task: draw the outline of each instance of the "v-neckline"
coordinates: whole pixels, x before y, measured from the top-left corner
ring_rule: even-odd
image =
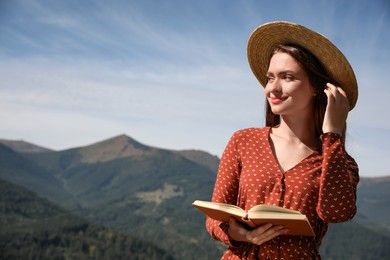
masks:
[[[273,149],[272,144],[273,142],[271,138],[271,131],[272,127],[267,127],[268,129],[267,134],[268,144],[268,148],[271,154],[272,160],[273,160],[275,165],[277,165],[278,170],[283,174],[293,170],[305,161],[310,158],[314,155],[316,155],[320,152],[317,150],[312,150],[312,152],[307,156],[291,167],[285,170],[286,169],[283,169],[279,162],[278,158],[277,160],[276,151]]]

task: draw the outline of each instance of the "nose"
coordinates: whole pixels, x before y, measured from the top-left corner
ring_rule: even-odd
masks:
[[[273,80],[268,82],[266,86],[267,89],[268,87],[269,92],[276,93],[282,92],[281,91],[281,87],[280,80],[278,78],[274,78]]]

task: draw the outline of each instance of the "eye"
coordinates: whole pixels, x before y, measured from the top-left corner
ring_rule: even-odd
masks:
[[[294,78],[293,75],[289,74],[285,74],[283,78],[287,81],[291,81],[295,79]]]
[[[267,83],[269,82],[272,82],[273,81],[273,77],[269,76],[266,77]]]

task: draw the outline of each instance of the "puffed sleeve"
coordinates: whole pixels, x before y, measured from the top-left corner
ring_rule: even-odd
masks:
[[[358,166],[354,159],[345,152],[344,143],[340,135],[333,133],[326,133],[321,136],[323,158],[320,183],[319,200],[317,207],[317,212],[320,218],[327,222],[341,222],[351,220],[356,213],[356,195],[357,185],[359,181]]]
[[[236,145],[236,132],[230,139],[224,151],[221,159],[215,184],[212,199],[213,202],[225,203],[235,205],[237,204],[237,198],[239,186],[239,177],[241,169],[240,157]],[[227,233],[228,227],[228,223],[224,223],[208,218],[206,220],[206,227],[208,232],[212,235],[214,239],[218,240],[232,247],[236,246],[236,242],[229,240]]]

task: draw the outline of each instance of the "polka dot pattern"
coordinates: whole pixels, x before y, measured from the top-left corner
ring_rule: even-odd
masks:
[[[270,127],[264,128],[251,128],[239,130],[233,134],[222,156],[214,189],[212,201],[236,205],[247,210],[258,204],[267,204],[276,205],[291,209],[298,210],[307,216],[316,234],[316,237],[290,236],[280,236],[259,246],[231,241],[227,235],[228,224],[207,218],[206,223],[207,230],[213,237],[230,246],[221,259],[321,259],[318,250],[327,229],[327,222],[340,222],[349,220],[356,214],[356,187],[359,180],[357,163],[346,152],[341,138],[338,134],[326,133],[321,136],[322,146],[322,151],[315,151],[292,168],[285,171],[281,170],[274,156],[270,143]]]

